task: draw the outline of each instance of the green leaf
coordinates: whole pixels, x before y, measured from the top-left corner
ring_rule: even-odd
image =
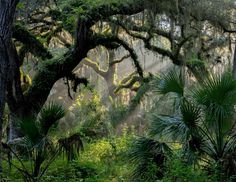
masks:
[[[21,10],[25,8],[25,4],[23,2],[19,2],[17,5],[17,9]]]
[[[36,145],[40,140],[42,137],[40,133],[39,128],[36,122],[35,123],[35,118],[31,117],[26,118],[22,119],[20,123],[20,127],[22,132],[28,139],[32,145]]]
[[[43,107],[40,113],[39,118],[39,124],[41,128],[41,133],[45,135],[47,135],[48,131],[55,125],[56,125],[61,118],[65,116],[65,110],[61,107],[63,106],[53,103],[51,103]]]
[[[160,76],[162,77],[155,77],[153,82],[152,83],[153,90],[161,94],[175,93],[180,97],[182,97],[184,93],[184,81],[181,77],[180,74],[178,74],[176,70],[172,70],[167,73]]]
[[[234,105],[236,105],[236,81],[231,73],[225,72],[227,73],[225,73],[221,75],[211,75],[207,78],[205,79],[203,83],[198,86],[193,92],[193,97],[196,102],[201,105],[202,105],[206,116],[206,121],[208,122],[209,126],[214,126],[213,123],[217,124],[221,124],[218,122],[223,122],[223,126],[224,126],[226,130],[232,127],[231,122],[235,112],[234,109]]]
[[[193,129],[193,130],[197,128],[198,123],[200,122],[202,116],[201,111],[201,110],[198,106],[193,104],[186,100],[184,100],[181,104],[181,108],[182,120],[186,125],[189,129]]]
[[[132,177],[133,181],[137,181],[137,179],[138,179],[145,182],[152,181],[155,179],[159,179],[164,176],[163,175],[165,162],[167,158],[172,156],[172,151],[168,146],[166,143],[164,143],[148,138],[144,137],[140,137],[140,138],[135,139],[129,153],[129,159],[132,163],[136,164],[136,167],[133,172]],[[152,170],[152,172],[149,171]]]

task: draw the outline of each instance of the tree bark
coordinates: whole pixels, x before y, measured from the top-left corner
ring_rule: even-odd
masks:
[[[95,24],[100,20],[105,19],[109,16],[120,14],[135,14],[141,11],[145,8],[146,1],[142,0],[138,0],[137,2],[130,1],[128,6],[127,3],[113,3],[109,4],[105,3],[103,5],[89,9],[86,14],[86,18],[79,19],[77,25],[76,39],[74,47],[69,50],[63,57],[56,60],[52,60],[44,61],[41,66],[38,70],[33,79],[32,84],[25,94],[24,92],[23,99],[19,98],[22,97],[22,91],[15,92],[19,85],[16,78],[8,85],[8,98],[7,102],[9,106],[11,114],[15,117],[24,116],[29,114],[33,114],[37,115],[40,111],[42,106],[44,105],[53,86],[56,81],[66,76],[71,73],[76,66],[87,56],[88,51],[99,45],[105,41],[102,38],[98,37],[98,40],[91,28]],[[112,41],[106,38],[106,43],[108,44]],[[15,72],[19,71],[16,65]],[[111,8],[111,6],[118,7],[116,8]],[[12,75],[17,77],[15,73]],[[7,1],[0,0],[2,2]]]
[[[236,44],[235,46],[234,52],[233,65],[233,76],[236,80]]]
[[[11,46],[12,26],[14,18],[15,10],[18,0],[0,0],[0,143],[2,140],[2,121],[4,112],[5,100],[8,77],[8,75],[10,67],[9,49]],[[0,155],[0,172],[2,172],[1,157]],[[2,147],[0,144],[0,152],[2,151]]]

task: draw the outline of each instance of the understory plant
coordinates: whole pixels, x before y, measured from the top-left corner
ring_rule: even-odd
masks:
[[[81,92],[79,96],[77,97],[75,105],[75,114],[77,126],[75,127],[77,131],[78,132],[88,139],[96,139],[104,137],[108,135],[110,131],[109,130],[108,123],[106,118],[107,116],[107,111],[103,104],[102,106],[102,101],[99,95],[95,90],[91,90],[87,88],[84,88]]]
[[[154,91],[159,94],[166,95],[170,94],[175,97],[175,101],[172,106],[174,111],[168,114],[156,113],[154,112],[149,114],[150,125],[149,129],[148,136],[140,140],[134,148],[135,152],[131,153],[131,158],[138,166],[135,172],[147,166],[142,160],[149,159],[161,169],[156,174],[157,177],[163,177],[158,174],[161,172],[164,176],[165,157],[171,157],[169,154],[177,143],[181,149],[181,155],[184,162],[188,164],[200,167],[206,170],[209,175],[216,173],[218,182],[229,178],[236,173],[236,141],[235,128],[236,82],[231,73],[227,72],[216,75],[211,74],[200,82],[196,81],[194,85],[186,86],[183,78],[179,72],[173,70],[156,78],[155,77],[153,84]],[[162,155],[163,161],[155,162],[156,155]]]
[[[68,159],[75,155],[74,153],[78,152],[82,147],[82,142],[78,136],[71,136],[68,138],[57,139],[53,139],[53,135],[55,134],[55,130],[57,126],[60,119],[65,116],[65,110],[59,105],[54,103],[50,103],[42,108],[38,116],[34,117],[28,117],[20,120],[20,127],[23,137],[17,139],[10,145],[4,145],[13,156],[13,160],[9,161],[11,165],[17,169],[21,174],[24,180],[28,182],[34,181],[40,181],[43,175],[44,175],[48,168],[60,153],[63,151],[68,155]],[[17,146],[18,150],[13,149],[14,146]],[[17,164],[14,162],[17,161]]]

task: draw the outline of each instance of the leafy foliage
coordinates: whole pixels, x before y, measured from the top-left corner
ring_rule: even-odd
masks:
[[[56,124],[58,120],[65,116],[65,112],[61,105],[53,104],[55,103],[51,103],[49,104],[43,108],[42,109],[39,116],[38,121],[40,123],[41,127],[41,132],[45,135],[47,135],[48,132],[50,128],[51,128]]]
[[[77,158],[77,154],[79,154],[82,149],[83,151],[83,142],[80,135],[78,134],[75,134],[71,135],[71,136],[67,138],[63,138],[59,139],[58,144],[59,142],[59,145],[63,148],[62,150],[65,154],[66,152],[67,160],[70,161],[75,160]]]
[[[182,81],[181,77],[178,77],[176,72],[171,71],[160,78],[155,87],[159,93],[166,94],[173,92],[177,93],[178,98],[178,102],[172,106],[176,111],[174,114],[166,115],[150,113],[149,119],[151,122],[149,129],[148,138],[137,140],[133,148],[133,161],[137,166],[138,171],[134,171],[137,176],[141,177],[147,169],[145,169],[148,165],[144,163],[151,159],[162,151],[162,154],[165,154],[164,150],[157,150],[161,143],[170,154],[174,143],[180,144],[181,148],[181,155],[185,158],[185,163],[190,165],[197,164],[210,170],[214,164],[217,171],[217,180],[221,180],[227,177],[228,178],[235,173],[236,167],[232,161],[235,161],[235,149],[236,143],[234,131],[235,127],[235,111],[234,107],[236,103],[235,96],[236,86],[236,82],[232,75],[227,72],[220,75],[211,75],[204,80],[203,83],[198,83],[189,91],[183,92],[184,88],[179,86]],[[156,163],[156,166],[162,170],[166,169],[164,164]],[[147,173],[147,177],[152,174]],[[154,174],[158,174],[158,172],[154,172]],[[178,178],[174,179],[178,181]],[[183,180],[184,178],[179,179]]]
[[[37,1],[19,2],[17,9],[20,15],[15,19],[25,25],[30,22],[29,29],[36,33],[40,32],[38,39],[43,39],[45,44],[50,42],[52,37],[65,29],[73,35],[77,26],[77,38],[76,47],[71,49],[58,59],[54,59],[44,62],[36,75],[30,88],[25,92],[14,94],[16,90],[15,85],[9,86],[8,94],[12,93],[13,101],[20,105],[24,105],[19,100],[36,109],[38,102],[42,105],[54,83],[63,76],[67,76],[87,54],[89,49],[101,44],[111,48],[121,45],[130,52],[132,59],[137,60],[136,56],[126,42],[111,35],[97,35],[95,24],[99,22],[103,26],[104,22],[110,21],[115,24],[124,19],[131,20],[127,29],[119,25],[131,36],[142,39],[146,48],[168,57],[177,65],[186,65],[194,70],[199,67],[204,69],[205,65],[200,58],[202,52],[207,52],[213,47],[223,45],[228,41],[225,39],[215,42],[216,35],[206,35],[209,40],[205,42],[201,40],[203,35],[209,31],[202,30],[207,26],[220,27],[225,31],[233,25],[231,18],[233,1],[224,0],[216,2],[212,0],[202,1],[183,0],[174,2],[170,0],[162,1],[151,0],[147,1],[123,0],[77,0]],[[236,102],[235,97],[236,83],[232,76],[226,73],[217,77],[210,76],[187,96],[185,90],[183,75],[173,70],[153,80],[153,90],[159,94],[165,95],[170,93],[175,94],[174,112],[168,115],[154,113],[150,115],[151,125],[148,137],[144,138],[138,138],[134,144],[130,159],[138,165],[133,177],[142,181],[161,178],[165,173],[167,157],[172,155],[171,146],[166,144],[177,142],[182,146],[182,154],[190,164],[200,164],[205,167],[209,167],[208,163],[214,162],[221,173],[223,172],[228,176],[236,173],[235,158],[235,111],[234,107]],[[66,114],[60,106],[52,104],[43,108],[37,117],[29,117],[22,120],[20,124],[24,137],[15,143],[25,149],[28,157],[33,164],[33,171],[27,170],[20,156],[12,150],[22,168],[15,166],[27,180],[39,180],[61,149],[63,150],[69,160],[75,160],[77,155],[83,147],[81,136],[86,136],[97,139],[109,135],[109,129],[106,120],[107,114],[97,94],[91,98],[86,98],[78,101],[78,108],[77,118],[79,122],[79,132],[67,138],[63,138],[58,141],[52,137],[52,130],[57,126],[58,120]],[[110,159],[118,151],[116,143],[106,139],[93,142],[87,156],[83,153],[84,158],[101,161],[106,160],[111,163]],[[15,36],[17,43],[21,42],[22,60],[27,52],[31,52],[37,57],[48,58],[52,56],[33,35],[25,34],[40,45],[26,47],[20,36]],[[120,108],[120,112],[114,114],[113,125],[117,125],[120,116],[128,115],[139,103],[149,86],[143,84],[130,106],[126,108]],[[162,47],[154,47],[159,36],[169,40],[167,50]],[[195,58],[189,61],[182,61],[187,57],[185,53],[188,49],[197,51]],[[84,175],[76,173],[83,171],[77,164],[70,163],[75,169],[75,177]],[[28,30],[15,25],[17,32],[28,32]],[[126,18],[126,14],[135,14],[143,11],[143,16],[137,15]],[[219,13],[217,7],[224,7],[225,11]],[[164,22],[171,28],[162,28],[164,16]],[[40,95],[42,91],[42,99],[29,97]],[[37,47],[44,51],[38,54]],[[178,162],[177,166],[187,167]],[[138,61],[134,61],[139,71]],[[169,173],[175,177],[170,180],[176,180],[175,174]],[[193,172],[186,167],[188,173]],[[191,175],[186,179],[190,179],[195,175]],[[90,172],[89,174],[97,175],[97,173]],[[14,69],[18,71],[18,64]],[[68,48],[72,45],[64,45]],[[207,43],[212,45],[206,46]],[[53,180],[57,180],[56,176]]]
[[[205,172],[193,166],[187,164],[177,155],[170,159],[172,160],[167,161],[167,170],[162,181],[165,182],[170,182],[174,181],[179,182],[185,181],[200,182],[216,181],[216,179],[214,175],[213,175],[209,178]]]
[[[160,78],[156,77],[153,82],[152,84],[153,88],[153,91],[155,91],[161,94],[165,94],[173,92],[180,96],[183,96],[184,90],[184,80],[182,79],[180,74],[178,74],[176,70],[172,70],[168,72],[165,74],[164,72],[163,74]]]
[[[142,138],[135,139],[133,145],[131,148],[129,156],[131,162],[137,165],[133,173],[132,179],[135,181],[154,181],[154,180],[162,178],[164,174],[164,172],[163,168],[167,159],[167,157],[171,157],[172,153],[171,149],[164,143],[162,143],[152,139],[141,137]]]
[[[64,109],[60,106],[51,102],[50,104],[44,107],[41,111],[37,119],[34,117],[26,118],[22,120],[20,125],[24,136],[20,141],[15,144],[25,148],[27,155],[32,163],[33,168],[32,172],[28,171],[21,160],[19,154],[14,153],[21,164],[22,169],[17,168],[22,172],[26,181],[39,180],[47,169],[50,164],[55,158],[58,153],[58,149],[55,148],[51,139],[48,134],[49,130],[63,117],[64,117],[65,113]],[[44,168],[41,164],[45,163]]]
[[[76,101],[75,109],[77,125],[77,132],[79,132],[83,135],[90,138],[97,138],[105,136],[109,134],[109,128],[108,123],[106,117],[107,115],[106,108],[102,105],[100,96],[95,92],[97,91],[92,91],[92,92],[86,89],[82,91],[81,92]]]

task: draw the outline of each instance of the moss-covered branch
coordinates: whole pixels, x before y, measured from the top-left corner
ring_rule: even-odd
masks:
[[[112,45],[108,42],[113,42],[113,47],[123,46],[130,54],[140,75],[142,75],[142,69],[137,60],[137,56],[134,51],[127,43],[120,39],[116,37],[112,36],[101,37],[97,36],[92,32],[91,27],[99,20],[101,20],[113,15],[120,14],[134,14],[144,10],[146,1],[144,0],[132,0],[128,1],[124,0],[120,1],[113,1],[109,2],[98,3],[93,6],[87,6],[87,3],[92,3],[92,1],[79,1],[73,1],[75,4],[68,3],[70,7],[80,7],[85,9],[80,13],[76,12],[79,17],[77,23],[76,34],[76,42],[74,47],[61,57],[57,59],[53,59],[45,61],[41,64],[33,79],[32,84],[29,88],[25,94],[25,99],[30,110],[37,113],[45,102],[49,94],[52,87],[57,80],[64,77],[73,71],[73,70],[87,55],[88,51],[99,45]],[[19,35],[14,35],[18,40],[24,43],[29,43],[30,41],[33,46],[35,39],[29,34],[23,34],[26,36],[23,41]],[[62,15],[67,17],[70,16],[75,16],[75,12],[71,11],[68,15],[68,8],[66,9],[62,9],[62,12],[60,12],[58,17],[63,19]],[[19,27],[18,30],[22,33],[27,33]],[[44,54],[39,54],[43,56],[48,53],[43,50]],[[34,48],[34,52],[37,53],[36,48]],[[67,11],[67,13],[63,13],[63,11]]]
[[[92,59],[86,58],[85,58],[82,63],[85,65],[89,66],[90,67],[98,74],[103,77],[105,77],[105,76],[107,72],[108,71],[103,70],[99,67],[98,63],[95,63],[97,62],[90,60]]]
[[[129,52],[130,56],[132,59],[134,63],[135,68],[136,68],[138,73],[142,78],[143,76],[143,70],[140,64],[139,65],[138,57],[135,51],[127,42],[123,40],[118,37],[111,34],[105,34],[107,35],[101,34],[97,34],[93,35],[92,39],[94,43],[94,44],[101,45],[102,45],[109,48],[119,48],[117,47],[121,46]]]
[[[155,46],[151,44],[151,41],[155,33],[164,37],[171,41],[171,34],[167,32],[157,29],[153,30],[153,28],[151,31],[151,28],[139,27],[135,25],[129,25],[127,28],[125,24],[120,21],[118,21],[114,20],[113,23],[117,23],[119,25],[131,36],[135,38],[140,39],[144,42],[145,48],[158,53],[169,58],[173,61],[174,64],[179,65],[183,64],[183,60],[179,57],[181,57],[180,53],[179,49],[180,50],[186,41],[185,40],[189,40],[188,39],[184,39],[184,40],[185,41],[181,41],[181,44],[176,44],[178,45],[175,52]],[[149,35],[147,35],[145,36],[140,34],[143,31]],[[132,31],[137,31],[140,33],[134,32]],[[178,39],[179,41],[179,36]]]
[[[126,88],[127,89],[132,89],[132,87],[133,87],[135,83],[139,82],[140,83],[143,79],[139,76],[132,73],[132,75],[131,73],[128,77],[121,81],[121,82],[117,87],[114,92],[117,93],[122,89]]]
[[[52,58],[52,56],[51,54],[35,36],[20,25],[18,24],[17,23],[14,27],[13,32],[13,38],[14,38],[18,41],[19,41],[24,44],[25,49],[26,49],[30,52],[36,56],[41,58],[44,59],[48,59]]]

